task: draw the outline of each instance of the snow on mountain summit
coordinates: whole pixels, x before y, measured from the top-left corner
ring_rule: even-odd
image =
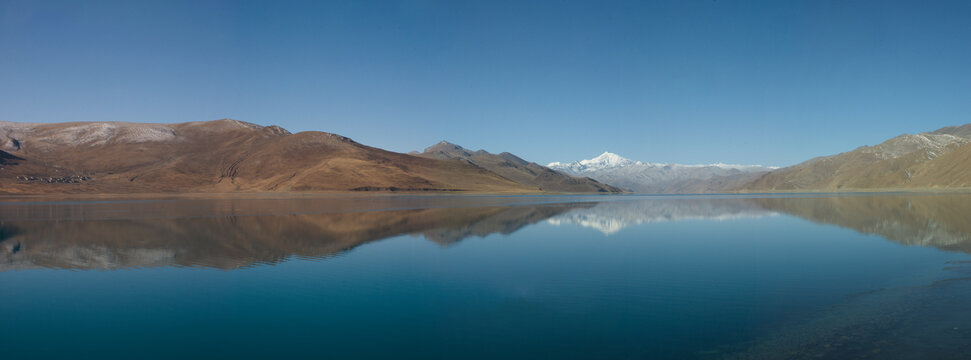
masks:
[[[553,162],[547,165],[547,167],[558,170],[566,171],[571,173],[578,174],[584,172],[604,170],[624,167],[634,165],[639,165],[643,164],[642,162],[630,160],[619,155],[605,151],[600,155],[591,159],[582,160],[569,163]]]
[[[728,188],[742,182],[756,178],[762,174],[778,168],[759,165],[745,165],[718,163],[693,165],[653,163],[631,160],[609,152],[605,152],[591,159],[576,161],[570,163],[554,162],[546,166],[552,169],[578,176],[589,177],[601,182],[630,189],[636,192],[655,193],[684,192],[710,192]]]
[[[576,161],[570,163],[556,162],[549,163],[547,167],[576,174],[622,168],[634,166],[643,167],[688,168],[700,168],[709,167],[727,170],[734,169],[745,172],[749,171],[753,171],[773,170],[779,168],[774,166],[730,164],[723,163],[701,164],[679,164],[673,163],[667,164],[636,161],[625,158],[617,154],[606,151],[598,156],[591,159]]]
[[[579,161],[579,163],[589,168],[600,168],[619,167],[639,164],[640,162],[631,160],[620,156],[616,154],[604,151],[604,153],[592,159]]]

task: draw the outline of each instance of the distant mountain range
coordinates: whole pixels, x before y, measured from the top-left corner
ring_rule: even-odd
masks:
[[[744,185],[777,168],[759,165],[709,164],[699,165],[665,164],[653,163],[630,160],[609,152],[605,152],[595,158],[568,163],[554,162],[547,165],[551,169],[559,170],[573,175],[589,177],[599,181],[642,193],[704,193],[721,192],[727,189]]]
[[[944,189],[971,188],[971,124],[941,128],[935,131],[916,134],[903,134],[873,146],[863,146],[845,153],[815,158],[793,166],[782,168],[757,165],[710,164],[702,165],[659,164],[632,160],[607,152],[595,158],[569,163],[553,162],[547,166],[573,175],[589,177],[601,182],[643,193],[721,193],[744,192],[887,190],[900,189]]]
[[[550,171],[546,173],[511,155],[505,157],[524,172],[538,172],[533,180],[503,170],[504,164],[478,157],[473,161],[443,160],[431,154],[420,156],[397,153],[363,145],[341,135],[312,131],[293,134],[278,126],[261,126],[236,120],[224,119],[215,121],[168,124],[101,122],[41,124],[0,122],[0,193],[15,194],[78,193],[222,192],[333,191],[421,191],[519,193],[557,192],[616,192],[620,189]]]
[[[762,165],[706,164],[699,165],[665,164],[635,161],[607,152],[595,158],[568,163],[552,162],[545,167],[509,153],[492,154],[483,150],[474,151],[443,141],[419,153],[403,154],[363,145],[341,135],[312,131],[293,134],[277,126],[263,126],[227,119],[214,121],[165,124],[106,122],[53,123],[47,124],[0,122],[0,194],[222,192],[361,191],[411,191],[512,193],[618,193],[627,191],[668,194],[744,192],[971,188],[971,124],[917,134],[905,134],[878,144],[831,156],[820,157],[782,169]]]
[[[824,191],[882,189],[943,188],[971,188],[971,124],[961,126],[946,127],[932,132],[900,135],[875,146],[864,146],[845,153],[815,158],[799,164],[771,172],[754,181],[732,190],[757,191],[799,191],[803,190]]]
[[[532,186],[545,191],[586,193],[591,192],[607,193],[612,192],[621,192],[625,190],[612,186],[603,184],[587,177],[575,177],[522,159],[510,153],[493,154],[483,150],[471,151],[457,145],[443,141],[437,144],[427,148],[421,153],[411,153],[423,157],[444,160],[458,160],[485,169],[521,184]]]

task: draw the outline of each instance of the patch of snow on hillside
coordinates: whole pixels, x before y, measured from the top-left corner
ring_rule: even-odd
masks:
[[[87,145],[103,145],[110,142],[121,143],[159,142],[176,139],[176,131],[169,127],[159,125],[139,124],[105,123],[91,123],[87,124],[81,124],[64,128],[48,130],[33,140],[54,144],[74,146]]]
[[[875,155],[878,159],[891,159],[900,157],[911,153],[915,151],[925,149],[938,154],[943,154],[946,147],[957,143],[962,144],[971,142],[971,139],[945,134],[922,133],[920,134],[905,134],[886,141],[878,145],[861,148],[861,152]]]

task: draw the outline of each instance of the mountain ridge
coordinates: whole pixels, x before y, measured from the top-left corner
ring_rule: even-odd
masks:
[[[533,186],[543,191],[568,192],[622,193],[626,190],[614,186],[608,185],[586,177],[578,177],[527,161],[513,154],[505,152],[496,155],[483,150],[473,151],[443,140],[427,148],[421,153],[414,152],[415,156],[454,161],[461,161],[484,169],[521,184]]]
[[[256,192],[317,191],[407,191],[530,193],[542,192],[537,188],[512,181],[480,167],[461,162],[445,161],[392,152],[364,145],[337,134],[313,131],[292,133],[278,126],[263,126],[231,119],[169,124],[110,122],[77,122],[44,124],[0,122],[0,151],[18,159],[5,159],[0,172],[0,193],[15,194],[77,193]]]
[[[971,184],[971,123],[966,125],[945,127],[934,131],[900,135],[871,146],[862,146],[850,151],[833,155],[817,157],[798,164],[771,172],[736,189],[742,191],[838,191],[842,190],[969,188]]]
[[[586,176],[602,182],[644,193],[713,193],[722,192],[753,180],[756,174],[767,172],[777,168],[758,165],[741,165],[720,163],[691,165],[655,163],[631,160],[607,151],[594,158],[567,163],[557,162],[550,163],[548,167],[577,176]]]
[[[971,188],[971,124],[944,127],[937,130],[896,136],[876,145],[860,147],[844,153],[817,157],[786,168],[718,163],[689,165],[635,161],[607,151],[593,158],[568,163],[552,162],[545,167],[505,151],[495,154],[482,150],[473,151],[443,140],[419,153],[402,154],[364,145],[337,134],[314,131],[292,133],[276,125],[264,126],[232,119],[179,123],[93,122],[37,123],[0,122],[0,194],[92,193],[118,193],[344,191],[407,191],[526,193],[619,193],[627,189],[643,193],[709,193],[769,191],[820,191]]]

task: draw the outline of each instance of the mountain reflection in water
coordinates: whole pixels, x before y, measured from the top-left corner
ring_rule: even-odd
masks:
[[[769,211],[750,199],[717,198],[713,199],[693,198],[689,199],[667,198],[652,200],[604,202],[589,208],[575,210],[563,215],[552,218],[547,221],[554,225],[574,224],[599,230],[606,235],[611,235],[628,227],[646,223],[693,220],[725,220],[747,218],[757,218],[767,216],[778,215],[774,212]]]
[[[240,216],[234,211],[213,213],[209,216],[174,217],[172,204],[163,204],[154,216],[144,213],[133,219],[116,218],[115,212],[103,209],[93,218],[81,216],[74,220],[46,220],[4,221],[0,226],[0,269],[34,268],[93,269],[170,266],[195,266],[228,269],[243,267],[258,263],[273,264],[294,256],[304,258],[320,258],[336,255],[372,241],[400,235],[420,235],[443,246],[451,244],[470,236],[484,236],[494,233],[509,234],[523,227],[576,208],[594,204],[571,204],[462,208],[442,208],[324,213]]]
[[[292,257],[321,258],[336,255],[366,243],[400,235],[418,235],[444,246],[475,236],[512,233],[530,225],[545,221],[554,225],[574,224],[595,229],[609,236],[627,227],[662,221],[703,220],[725,220],[789,214],[821,224],[831,224],[882,237],[906,245],[931,246],[945,250],[971,252],[971,202],[967,196],[910,195],[803,197],[590,197],[528,198],[462,197],[334,199],[218,200],[76,203],[4,203],[0,209],[0,270],[37,268],[100,269],[171,266],[192,266],[230,269],[259,264],[273,264]]]
[[[231,358],[317,357],[387,359],[637,358],[668,359],[965,358],[971,351],[971,312],[966,305],[971,292],[970,227],[971,197],[965,195],[865,194],[836,196],[822,194],[774,196],[296,196],[288,198],[183,198],[147,201],[0,201],[0,283],[6,291],[0,306],[0,338],[8,358],[63,358],[66,353],[82,358],[190,358],[208,355]]]
[[[878,235],[886,239],[903,244],[938,248],[944,250],[971,253],[971,196],[959,195],[850,195],[833,197],[813,196],[791,197],[712,198],[666,199],[599,203],[593,207],[575,210],[548,220],[551,224],[560,225],[569,223],[596,229],[609,236],[628,227],[644,223],[691,220],[724,220],[761,217],[787,214],[821,224],[834,225],[855,230],[862,233]]]

